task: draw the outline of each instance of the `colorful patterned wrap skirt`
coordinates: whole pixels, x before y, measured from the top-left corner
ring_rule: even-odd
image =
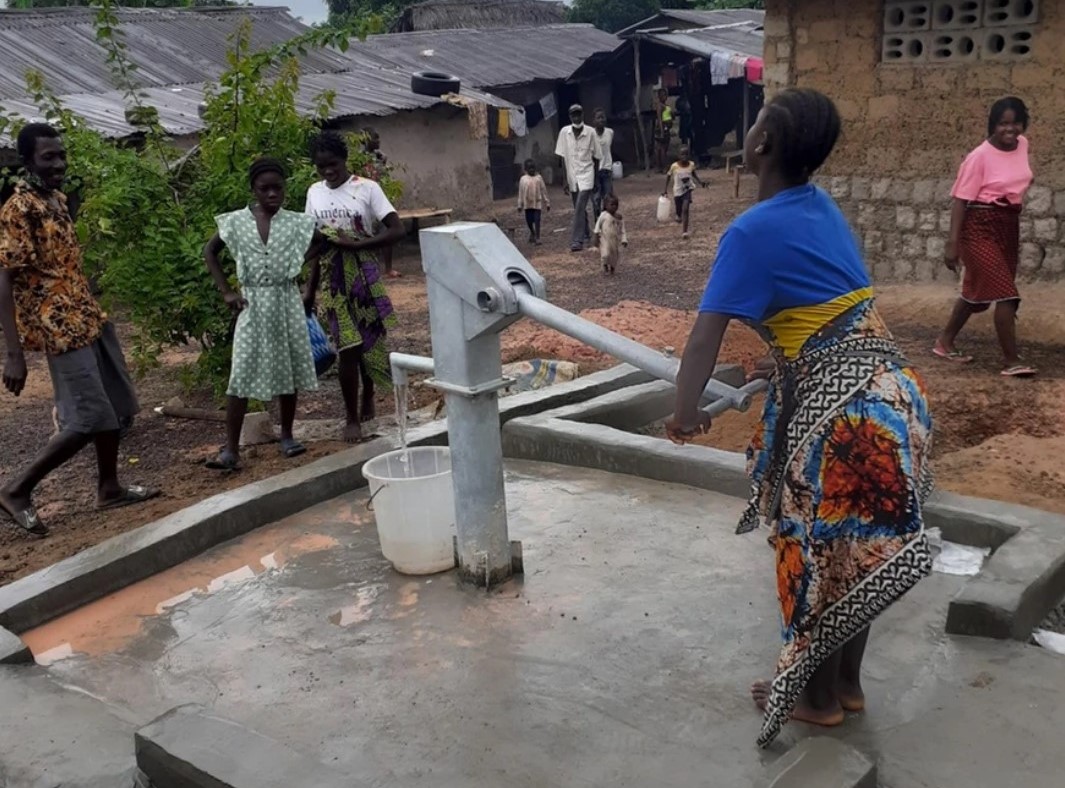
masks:
[[[322,258],[322,277],[318,297],[318,309],[320,322],[339,352],[361,346],[362,361],[372,379],[379,385],[390,385],[390,367],[385,340],[388,328],[397,325],[394,310],[381,279],[376,257],[371,253],[359,253],[334,248]],[[321,231],[328,236],[336,231],[325,228]]]
[[[748,472],[752,480],[752,496],[736,533],[752,531],[763,521],[770,525],[775,550],[783,643],[758,743],[764,748],[778,735],[818,666],[931,571],[932,560],[923,525],[922,504],[933,488],[931,465],[932,423],[922,381],[901,354],[870,299],[848,310],[807,340],[797,360],[780,360],[767,394],[763,422],[748,451]]]

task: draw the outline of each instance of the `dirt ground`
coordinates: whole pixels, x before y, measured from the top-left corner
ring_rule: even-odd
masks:
[[[878,288],[881,309],[930,389],[937,428],[937,470],[940,487],[962,493],[1022,503],[1065,513],[1065,398],[1065,378],[1059,365],[1065,343],[1065,285],[1026,285],[1019,329],[1028,361],[1040,367],[1041,377],[1026,382],[998,377],[998,355],[989,318],[976,318],[964,339],[964,348],[978,359],[967,368],[939,361],[928,352],[953,299],[953,289],[945,285],[897,285]],[[568,250],[569,200],[559,192],[552,195],[556,210],[545,215],[543,247],[527,247],[522,220],[510,201],[498,203],[491,217],[509,232],[547,280],[551,301],[650,346],[682,352],[720,232],[753,198],[754,179],[745,178],[739,200],[722,171],[710,174],[711,189],[697,193],[693,211],[693,239],[684,242],[676,225],[657,226],[653,218],[662,178],[637,175],[616,184],[631,243],[615,278],[602,275],[595,253],[570,254]],[[36,504],[53,533],[47,540],[30,540],[8,527],[0,528],[0,585],[104,540],[227,489],[264,478],[346,448],[340,441],[311,444],[307,454],[295,460],[283,460],[271,444],[247,453],[244,471],[227,477],[204,470],[203,462],[222,442],[222,424],[163,418],[152,409],[178,394],[190,405],[212,407],[209,395],[182,391],[181,368],[195,357],[188,350],[175,350],[138,382],[144,411],[121,449],[124,479],[163,488],[164,496],[146,505],[103,514],[94,511],[94,457],[87,451],[45,481],[36,493]],[[28,461],[51,435],[51,389],[43,359],[34,358],[27,389],[17,401],[5,392],[0,400],[0,479]],[[402,324],[391,334],[390,349],[422,354],[431,352],[424,281],[416,245],[411,240],[396,252],[396,266],[405,276],[390,288]],[[504,359],[555,358],[580,362],[582,375],[614,362],[577,342],[527,321],[509,328],[504,337]],[[746,414],[731,414],[716,421],[707,442],[725,449],[743,450],[758,416],[758,407]],[[301,418],[341,418],[342,407],[335,377],[323,380],[321,390],[301,398]],[[748,329],[733,327],[727,339],[722,360],[750,364],[764,353],[762,344]],[[393,411],[390,393],[378,393],[380,414]],[[419,405],[433,398],[422,390]]]

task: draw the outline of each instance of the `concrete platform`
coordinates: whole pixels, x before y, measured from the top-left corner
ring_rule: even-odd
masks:
[[[343,496],[240,538],[23,635],[43,666],[0,668],[0,705],[9,710],[0,726],[0,749],[7,786],[89,785],[133,766],[132,732],[177,705],[197,703],[352,777],[353,784],[471,788],[479,786],[755,786],[784,751],[815,731],[793,723],[770,752],[754,746],[760,720],[745,694],[751,680],[769,675],[778,647],[773,557],[762,535],[732,535],[742,502],[716,493],[571,467],[510,461],[507,475],[512,538],[523,540],[526,577],[491,594],[457,587],[451,574],[418,579],[396,575],[380,556],[364,492]],[[1037,647],[944,635],[945,610],[965,579],[936,574],[885,614],[874,628],[867,663],[869,710],[831,733],[877,762],[881,784],[893,788],[1023,785],[1030,788],[1058,787],[1065,765],[1059,732],[1065,728],[1065,660]]]

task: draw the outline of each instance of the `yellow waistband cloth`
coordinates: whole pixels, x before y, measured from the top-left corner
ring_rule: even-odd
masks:
[[[872,287],[859,289],[823,303],[806,306],[784,309],[764,321],[763,325],[771,332],[776,346],[789,359],[796,358],[807,340],[827,323],[863,301],[873,297]]]

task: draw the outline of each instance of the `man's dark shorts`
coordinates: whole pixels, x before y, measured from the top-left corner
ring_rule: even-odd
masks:
[[[139,410],[139,405],[114,326],[106,322],[100,337],[91,346],[47,357],[49,369],[52,378],[59,425],[61,430],[83,434],[93,434],[123,430],[128,427]]]

